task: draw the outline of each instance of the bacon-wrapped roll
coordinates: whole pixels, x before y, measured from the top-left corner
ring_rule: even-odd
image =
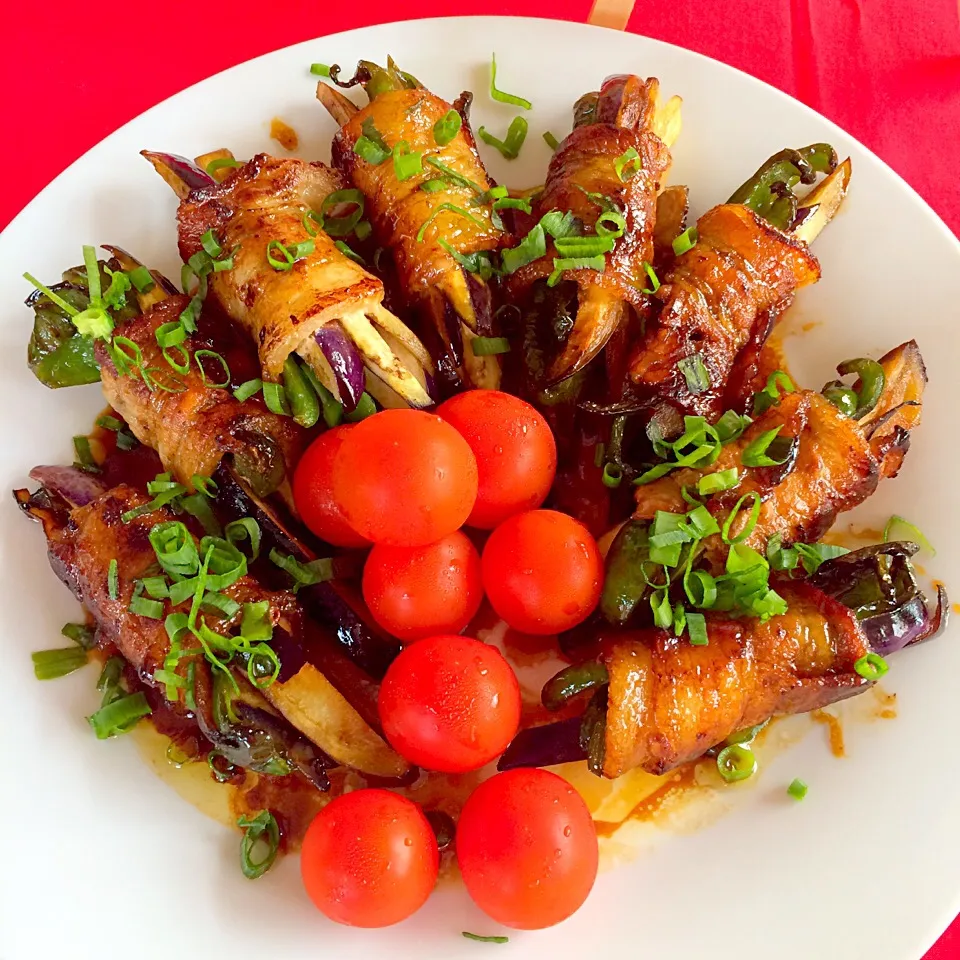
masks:
[[[183,354],[171,354],[186,372],[179,372],[169,365],[157,341],[156,332],[164,323],[176,323],[190,300],[185,296],[170,296],[121,326],[115,333],[130,340],[140,351],[143,373],[117,370],[114,359],[103,340],[97,343],[96,356],[100,366],[103,391],[110,405],[122,416],[140,442],[156,450],[164,467],[181,483],[192,488],[192,476],[211,477],[225,456],[231,457],[235,469],[261,497],[277,490],[292,504],[290,481],[292,471],[307,442],[307,433],[290,418],[273,414],[257,400],[237,401],[229,389],[216,388],[204,381],[194,355],[199,346],[189,337],[182,345]],[[218,364],[211,366],[214,381],[222,375]]]
[[[804,150],[820,158],[817,169],[831,174],[810,196],[799,202],[789,188],[801,180],[792,161],[773,158],[734,195],[735,201],[711,209],[698,220],[696,244],[676,258],[655,295],[661,304],[659,316],[636,346],[630,367],[630,377],[638,396],[668,402],[683,412],[715,418],[724,408],[724,393],[730,374],[745,348],[760,346],[799,288],[819,280],[820,266],[808,247],[842,202],[850,175],[849,160],[838,167],[831,147],[818,144]],[[803,159],[804,151],[791,151],[810,183],[817,173]]]
[[[259,155],[235,170],[220,184],[209,176],[206,185],[187,190],[178,211],[180,253],[185,261],[202,249],[202,238],[209,229],[233,260],[233,268],[211,273],[208,285],[230,317],[246,329],[257,345],[264,379],[279,380],[287,358],[298,353],[324,383],[351,410],[364,390],[363,366],[414,407],[431,404],[423,365],[431,364],[428,353],[410,329],[382,306],[383,284],[336,246],[336,242],[314,223],[308,230],[304,216],[312,212],[319,214],[325,199],[344,185],[338,176],[323,164]],[[169,156],[145,154],[162,172],[170,170]],[[280,246],[296,254],[286,257]]]
[[[627,309],[644,309],[647,302],[644,290],[650,283],[646,272],[654,260],[654,224],[660,180],[670,162],[669,148],[654,130],[658,129],[658,81],[625,74],[607,79],[595,100],[588,97],[578,102],[576,127],[559,146],[550,163],[544,188],[533,211],[537,221],[552,211],[573,215],[588,236],[618,234],[617,220],[622,218],[622,234],[616,240],[601,269],[564,269],[559,279],[576,283],[575,319],[561,350],[546,372],[547,384],[570,376],[593,359],[625,319]],[[556,241],[550,237],[546,254],[512,274],[508,289],[518,301],[529,300],[532,286],[555,272],[554,261],[566,259],[555,247]],[[569,300],[569,292],[560,288],[556,298]],[[602,219],[609,211],[613,218]]]
[[[889,351],[878,363],[883,371],[883,390],[875,406],[855,421],[818,392],[800,391],[787,394],[757,418],[736,441],[724,446],[717,461],[706,469],[707,473],[736,469],[740,478],[737,486],[713,495],[705,503],[721,524],[740,497],[755,493],[761,504],[756,524],[745,543],[763,553],[769,538],[777,533],[785,543],[814,542],[831,527],[838,514],[853,508],[873,493],[881,477],[895,476],[909,447],[910,430],[919,423],[926,377],[922,358],[914,340]],[[683,513],[689,508],[681,494],[685,483],[695,485],[702,472],[682,468],[636,489],[636,519],[652,520],[658,510]],[[776,429],[779,466],[743,467],[743,452],[761,436]],[[705,542],[707,557],[720,564],[726,548],[716,535]],[[732,536],[747,522],[747,510],[731,526]]]
[[[496,356],[476,356],[465,343],[476,335],[489,336],[492,332],[491,296],[486,281],[463,265],[463,258],[475,258],[500,247],[504,234],[493,222],[490,202],[474,203],[493,186],[480,159],[467,115],[471,96],[465,93],[452,105],[398,73],[392,65],[386,69],[361,63],[355,78],[344,85],[363,84],[371,100],[362,110],[322,82],[317,95],[341,126],[332,143],[332,163],[362,191],[378,243],[392,255],[404,299],[425,317],[424,334],[441,353],[436,357],[439,373],[452,387],[462,383],[491,389],[499,385],[500,369]],[[411,155],[420,154],[420,165],[401,181],[389,153],[355,151],[360,138]],[[459,115],[460,127],[450,139],[440,144],[433,128],[452,111]]]

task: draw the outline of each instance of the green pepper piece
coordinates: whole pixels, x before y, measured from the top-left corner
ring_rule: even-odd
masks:
[[[294,421],[305,428],[313,427],[320,418],[320,404],[318,396],[308,380],[296,359],[291,354],[284,363],[283,376],[284,387]]]
[[[26,301],[33,307],[35,315],[33,331],[28,346],[28,363],[35,376],[48,387],[57,388],[92,383],[100,380],[100,371],[94,356],[94,341],[81,335],[64,310],[50,301],[39,292]],[[50,289],[81,312],[89,306],[89,299],[85,291],[66,283],[61,283]]]
[[[571,666],[562,670],[545,683],[541,693],[541,701],[547,710],[557,710],[569,699],[608,682],[608,673],[605,665],[594,660],[584,663]]]
[[[411,82],[406,78],[415,79],[399,70],[392,58],[388,56],[387,67],[382,67],[372,61],[360,60],[358,66],[358,74],[361,70],[367,75],[363,85],[371,102],[382,93],[411,88]]]
[[[858,397],[856,391],[839,381],[832,381],[825,385],[822,391],[823,396],[839,409],[843,414],[853,418],[858,406]]]
[[[608,687],[604,686],[597,690],[588,705],[582,719],[580,733],[580,746],[587,754],[587,765],[589,770],[597,776],[602,776],[605,754],[605,732],[608,702]]]
[[[830,174],[836,167],[838,160],[835,150],[827,143],[815,143],[797,150],[786,148],[771,157],[743,184],[733,193],[728,202],[743,204],[782,230],[789,230],[797,213],[798,200],[792,190],[799,184],[813,184],[818,173]]]
[[[885,373],[879,362],[868,358],[857,358],[842,362],[837,366],[837,370],[840,375],[856,374],[859,378],[859,388],[857,392],[857,408],[851,415],[853,419],[859,420],[875,408],[879,401],[885,386]]]
[[[630,519],[620,530],[614,540],[607,555],[605,580],[600,602],[600,610],[604,618],[613,625],[621,626],[627,623],[640,601],[647,595],[648,585],[642,569],[643,563],[649,558],[648,537],[648,523]]]

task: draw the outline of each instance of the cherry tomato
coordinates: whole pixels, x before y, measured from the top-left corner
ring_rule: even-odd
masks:
[[[325,541],[335,546],[346,547],[366,547],[371,542],[356,532],[347,522],[338,504],[333,497],[332,480],[333,461],[352,426],[340,426],[325,432],[314,441],[301,458],[294,475],[293,486],[294,501],[303,522],[312,532]]]
[[[538,929],[553,925],[570,916],[582,905],[594,885],[598,864],[598,840],[589,809],[574,788],[555,774],[535,768],[521,768],[498,774],[480,785],[467,800],[458,823],[456,837],[457,860],[468,892],[477,905],[497,922],[520,929]]]
[[[470,540],[459,530],[431,544],[421,547],[395,547],[379,543],[370,553],[364,568],[362,586],[364,599],[378,624],[394,636],[407,642],[439,634],[458,633],[465,628],[477,612],[483,597],[480,556]]]
[[[546,420],[536,409],[516,396],[493,390],[472,390],[448,399],[436,411],[465,437],[478,462],[479,484],[476,503],[467,521],[468,525],[491,530],[510,515],[538,507],[543,503],[553,483],[557,464],[556,442]]]
[[[391,745],[409,761],[427,769],[455,773],[478,769],[502,753],[518,730],[521,705],[518,681],[511,667],[496,648],[476,640],[459,636],[436,636],[405,647],[389,667],[380,688],[379,709],[381,724]]]
[[[493,531],[484,548],[482,562],[484,588],[495,611],[514,629],[531,634],[557,633],[571,628],[586,619],[599,602],[603,577],[603,562],[594,538],[582,524],[568,515],[550,510],[535,510],[513,516]]]
[[[382,789],[359,789],[334,799],[318,813],[306,832],[301,850],[301,873],[306,891],[318,909],[336,922],[359,927],[383,927],[402,921],[420,908],[433,890],[438,875],[439,855],[434,833],[420,808],[408,799]]]
[[[468,444],[452,426],[434,414],[408,409],[389,409],[368,418],[350,429],[333,463],[333,494],[350,526],[373,542],[404,546],[419,546],[434,542],[461,527],[473,508],[477,491],[477,464]]]

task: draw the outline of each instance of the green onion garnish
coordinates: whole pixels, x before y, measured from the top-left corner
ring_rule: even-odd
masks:
[[[781,396],[795,391],[796,387],[790,377],[784,372],[779,369],[769,374],[765,387],[753,395],[751,402],[751,410],[756,417],[781,401]]]
[[[422,153],[411,150],[410,144],[405,140],[401,140],[394,146],[393,153],[394,173],[397,180],[403,182],[423,172],[422,159]]]
[[[247,663],[247,675],[252,685],[259,689],[264,689],[272,685],[279,675],[281,665],[276,653],[267,643],[260,643],[252,650]]]
[[[677,361],[677,369],[683,374],[689,392],[694,395],[699,395],[710,389],[711,383],[709,372],[699,353],[694,353]]]
[[[876,681],[885,675],[888,671],[889,667],[885,659],[878,654],[871,652],[855,661],[854,668],[857,674],[869,681]]]
[[[539,223],[530,230],[517,247],[507,249],[502,252],[501,259],[503,273],[510,274],[546,254],[546,238],[543,226]]]
[[[803,800],[807,794],[808,790],[808,785],[802,780],[796,777],[790,784],[787,789],[788,795],[798,801]]]
[[[917,542],[932,556],[936,556],[936,551],[922,531],[915,525],[901,516],[897,515],[892,515],[887,522],[883,530],[882,539],[885,543],[898,538],[893,536],[894,531],[899,527],[904,528],[910,539]]]
[[[250,561],[258,559],[260,549],[261,535],[260,527],[256,520],[250,517],[246,517],[228,523],[225,529],[225,536],[228,542],[235,546],[248,540],[251,548]]]
[[[623,478],[623,472],[620,466],[612,462],[605,464],[602,474],[602,482],[607,488],[614,489],[619,487]]]
[[[632,147],[630,147],[614,161],[614,168],[617,176],[620,182],[625,182],[631,179],[639,173],[642,168],[642,161],[636,149]]]
[[[511,348],[509,340],[504,337],[487,337],[475,336],[470,339],[470,346],[475,356],[487,356],[503,354],[510,352]]]
[[[554,268],[547,281],[549,287],[555,286],[561,278],[563,272],[567,270],[590,269],[602,272],[606,265],[605,257],[602,254],[590,257],[556,258],[552,261]]]
[[[241,869],[247,879],[257,879],[268,871],[276,859],[279,850],[280,830],[275,818],[269,811],[263,810],[252,819],[241,817],[237,820],[237,825],[244,829],[244,834],[241,844],[240,855]]]
[[[101,428],[113,432],[118,432],[124,428],[125,424],[123,421],[109,415],[104,415],[97,418],[96,425]]]
[[[201,245],[203,249],[210,257],[214,259],[218,257],[222,254],[223,250],[222,246],[216,238],[211,227],[201,236]]]
[[[359,241],[366,240],[372,233],[372,226],[369,221],[360,221],[356,226],[354,230],[355,235]]]
[[[129,612],[152,619],[160,620],[164,618],[164,605],[161,601],[142,596],[132,598],[129,608]]]
[[[112,701],[87,718],[98,739],[106,739],[128,731],[140,718],[150,715],[152,711],[142,691]]]
[[[96,460],[93,455],[88,436],[76,436],[72,438],[77,459],[76,465],[85,471],[91,473],[100,473],[100,468]]]
[[[489,92],[492,99],[498,102],[509,104],[528,110],[532,109],[532,103],[524,98],[501,91],[496,86],[496,78],[497,70],[496,55],[492,54],[491,72]]]
[[[31,653],[35,675],[38,680],[49,680],[65,676],[83,667],[88,661],[88,655],[86,650],[77,646],[67,648],[42,651]]]
[[[672,245],[675,256],[680,256],[692,249],[696,244],[698,240],[698,230],[696,226],[692,226],[687,229],[672,241]]]
[[[322,202],[319,215],[304,215],[304,226],[309,219],[315,219],[330,237],[345,237],[353,232],[362,218],[366,199],[359,189],[342,189],[329,194]],[[330,217],[329,212],[342,205],[354,207],[349,214],[338,217]],[[314,253],[315,244],[309,240],[310,247],[305,253]],[[315,230],[311,235],[315,235]]]
[[[501,140],[488,132],[483,125],[477,131],[479,137],[487,144],[495,148],[508,160],[516,159],[525,140],[528,130],[528,122],[521,116],[516,116],[509,126],[505,138]]]
[[[206,172],[212,176],[218,171],[225,168],[235,168],[243,166],[243,163],[233,158],[217,158],[210,161],[206,166]]]
[[[75,623],[67,623],[61,629],[61,634],[85,650],[90,650],[95,644],[95,631],[90,627],[85,624]]]
[[[444,239],[438,238],[437,243],[463,267],[470,272],[479,275],[483,280],[487,280],[497,272],[492,260],[491,254],[486,251],[480,251],[470,254],[462,254],[458,251]]]
[[[445,146],[451,142],[460,131],[462,124],[462,119],[459,113],[455,110],[451,109],[440,119],[435,124],[433,128],[434,139],[437,145],[441,147]]]
[[[686,625],[688,632],[690,645],[708,645],[709,641],[707,632],[705,615],[689,611],[686,614]]]
[[[484,936],[465,931],[462,931],[462,937],[478,942],[501,943],[508,943],[510,939],[506,936]]]
[[[429,216],[423,223],[416,236],[417,243],[423,242],[425,233],[427,227],[438,215],[444,211],[448,211],[464,218],[470,221],[481,228],[483,228],[484,224],[463,208],[448,202],[443,202],[433,209]]]
[[[532,208],[530,203],[527,199],[521,198],[502,197],[494,200],[492,207],[491,220],[498,229],[504,229],[503,222],[499,215],[500,211],[507,209],[516,209],[528,214],[532,212]]]
[[[290,407],[292,416],[296,423],[306,428],[314,427],[320,417],[320,403],[317,395],[295,357],[291,353],[284,362],[283,375],[283,382],[285,394]]]
[[[275,270],[282,271],[288,271],[292,268],[295,258],[281,242],[277,240],[270,240],[266,249],[266,258],[268,262]],[[273,255],[273,251],[277,251],[281,257],[278,258]]]
[[[778,466],[784,464],[789,458],[793,449],[794,439],[789,437],[779,438],[782,425],[774,429],[766,432],[749,443],[743,451],[741,458],[743,465],[749,467],[757,467]]]
[[[611,209],[602,212],[595,223],[595,231],[598,236],[605,237],[611,237],[615,239],[622,237],[626,227],[626,220],[623,214],[617,210]],[[606,226],[608,222],[614,225],[611,227]]]
[[[292,576],[295,582],[294,590],[328,580],[333,578],[332,561],[327,558],[311,561],[305,564],[286,554],[274,548],[269,552],[269,559],[277,566]]]
[[[559,140],[549,131],[545,131],[542,135],[543,139],[551,150],[555,152],[559,146]]]
[[[761,506],[761,500],[759,494],[755,491],[750,491],[740,497],[724,522],[721,532],[723,541],[728,544],[739,544],[746,540],[756,527]],[[742,505],[748,498],[752,498],[751,510],[746,523],[740,533],[731,538],[730,533],[731,528],[738,515]]]
[[[175,321],[161,324],[157,329],[155,334],[157,343],[161,348],[165,348],[182,344],[187,339],[187,332],[179,322]]]
[[[728,782],[735,782],[745,780],[754,774],[757,768],[757,762],[752,750],[741,744],[730,744],[718,753],[716,760],[718,771],[723,779]]]
[[[739,481],[739,476],[737,468],[730,468],[712,474],[708,474],[700,478],[697,483],[697,493],[705,496],[731,489],[736,486]]]
[[[155,285],[155,281],[146,266],[141,265],[128,272],[128,276],[132,284],[139,293],[145,293],[150,291]]]
[[[643,288],[641,292],[649,294],[653,294],[657,292],[661,285],[652,265],[645,261],[644,260],[643,267],[651,283],[650,288]]]
[[[261,379],[257,378],[245,382],[233,391],[233,395],[239,402],[243,402],[254,396],[262,390],[263,382]]]
[[[540,218],[540,225],[544,228],[545,232],[555,239],[560,239],[580,234],[581,230],[579,222],[570,211],[550,210]]]
[[[218,485],[212,478],[196,474],[191,477],[191,483],[195,489],[202,493],[205,497],[213,499],[219,494]]]
[[[476,183],[468,178],[464,177],[451,167],[443,163],[437,158],[433,156],[424,157],[424,162],[434,167],[443,173],[447,179],[458,185],[466,187],[472,190],[476,193],[483,193],[482,188]]]
[[[334,245],[336,248],[350,259],[359,264],[363,265],[365,262],[361,256],[354,251],[343,241],[337,240]]]
[[[433,178],[420,184],[420,189],[428,193],[438,192],[447,188],[450,184],[445,178],[439,177],[437,178]]]
[[[739,414],[732,410],[727,410],[720,418],[714,426],[716,432],[721,443],[726,444],[736,440],[753,421],[749,416]]]
[[[613,237],[592,235],[594,236],[572,236],[555,239],[556,252],[563,258],[588,258],[607,253],[612,251],[614,247],[614,241]]]
[[[195,351],[194,356],[204,386],[216,389],[224,389],[230,386],[231,376],[225,358],[217,352],[205,349]],[[222,381],[215,381],[210,379],[204,367],[203,358],[210,358],[221,367]]]
[[[188,351],[181,345],[162,348],[162,354],[170,367],[178,373],[184,375],[189,372],[191,363],[191,357]],[[179,360],[174,359],[170,351],[177,351],[180,356]],[[184,328],[177,326],[182,330]]]
[[[328,65],[321,63],[312,63],[310,69],[310,73],[313,75],[328,78],[330,77],[330,68]]]
[[[110,560],[108,568],[108,594],[110,599],[114,600],[118,599],[119,593],[119,582],[118,561],[114,558]]]
[[[354,145],[354,152],[364,160],[372,165],[378,165],[384,161],[390,156],[391,152],[375,125],[371,116],[363,121],[361,129],[362,133]]]

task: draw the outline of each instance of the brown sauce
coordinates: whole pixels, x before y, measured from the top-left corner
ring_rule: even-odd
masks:
[[[828,726],[829,743],[831,751],[835,757],[841,758],[845,756],[845,750],[843,730],[840,718],[824,710],[815,710],[810,714],[812,721]]]
[[[270,137],[280,144],[282,148],[288,151],[292,151],[296,150],[299,144],[299,139],[295,130],[278,116],[271,119],[270,133]]]

